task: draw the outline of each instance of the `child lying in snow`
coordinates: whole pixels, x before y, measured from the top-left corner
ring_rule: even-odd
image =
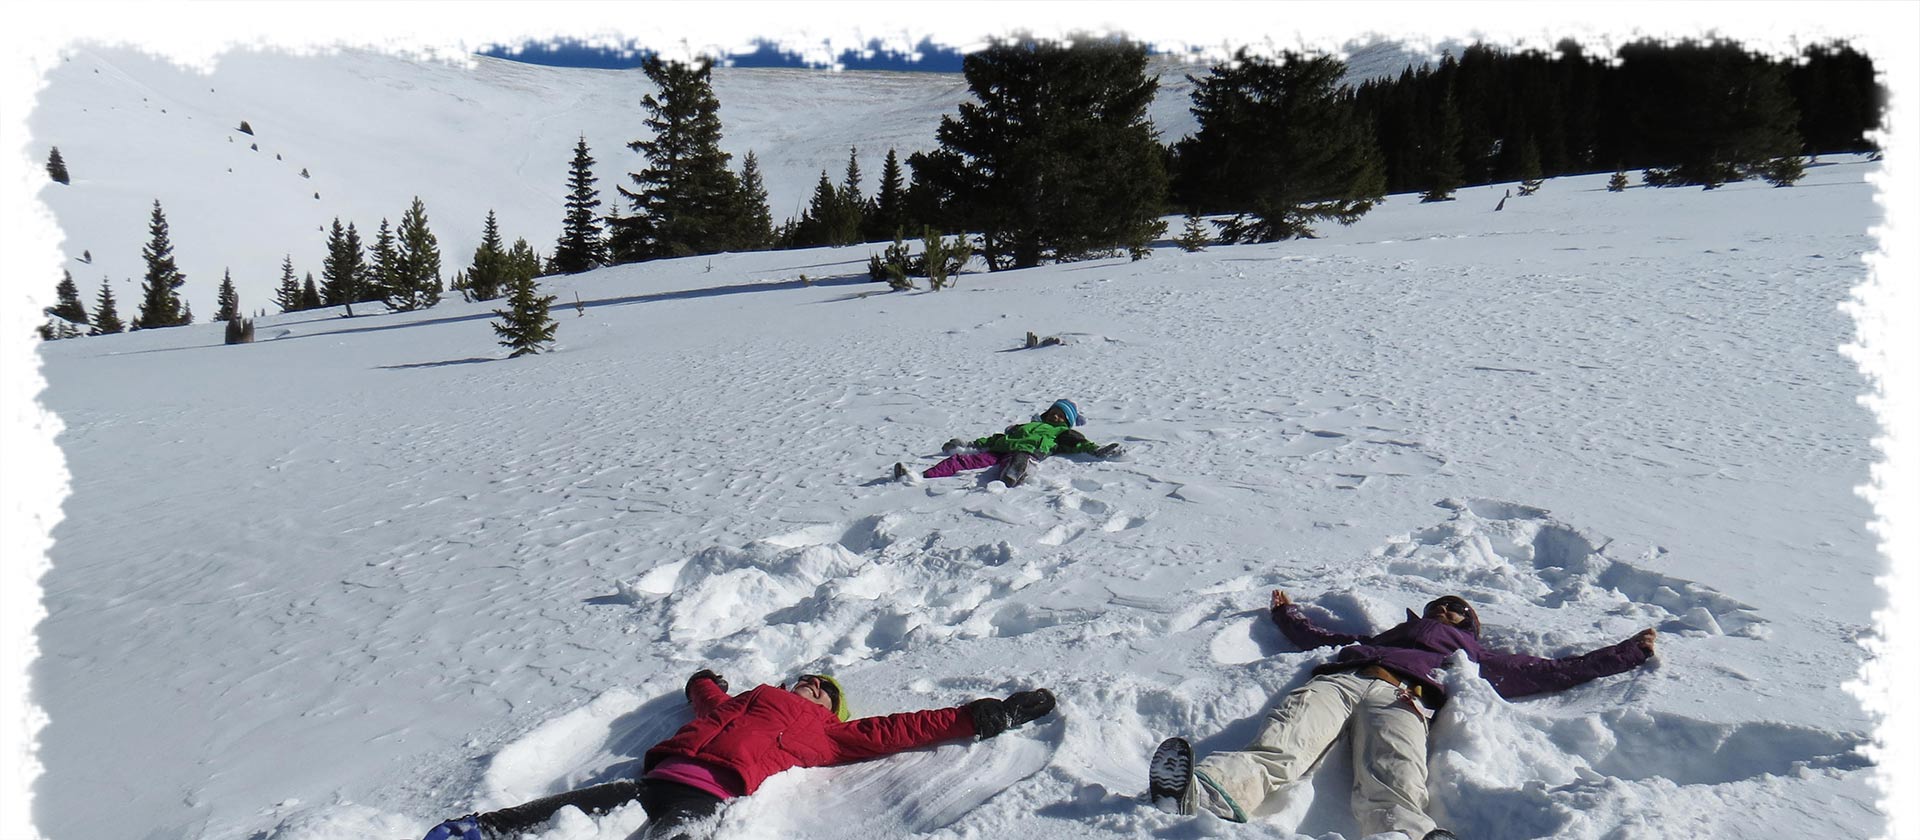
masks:
[[[1055,453],[1087,453],[1102,458],[1118,457],[1124,452],[1118,443],[1098,446],[1072,428],[1083,423],[1076,405],[1067,399],[1059,399],[1031,422],[1009,426],[1005,431],[967,443],[956,438],[943,445],[943,451],[952,454],[923,473],[924,478],[944,478],[960,472],[999,466],[1001,479],[1009,488],[1023,482],[1032,463]],[[902,463],[895,463],[894,472],[895,479],[906,478],[909,469]],[[967,447],[978,451],[956,452]]]
[[[691,676],[685,690],[696,717],[645,754],[641,776],[551,796],[510,808],[451,819],[432,829],[424,840],[498,840],[532,830],[567,805],[598,814],[638,799],[648,820],[629,840],[694,840],[706,837],[711,820],[727,799],[752,794],[768,777],[788,769],[850,763],[963,738],[987,739],[1051,713],[1056,701],[1046,689],[1016,692],[1005,699],[983,698],[960,706],[851,720],[840,686],[830,675],[800,675],[790,688],[764,684],[738,695],[727,695],[727,681],[708,669]]]
[[[1280,701],[1250,745],[1241,751],[1214,753],[1196,765],[1184,738],[1165,741],[1150,760],[1149,789],[1155,805],[1185,815],[1204,811],[1241,823],[1272,793],[1305,774],[1344,731],[1352,735],[1355,773],[1351,805],[1364,835],[1398,832],[1426,840],[1450,840],[1455,837],[1427,816],[1427,724],[1432,712],[1446,702],[1444,690],[1431,676],[1454,651],[1465,651],[1500,695],[1510,698],[1563,689],[1635,668],[1654,654],[1656,630],[1649,628],[1624,641],[1583,655],[1549,659],[1491,650],[1480,646],[1478,615],[1465,599],[1450,594],[1427,603],[1420,617],[1409,611],[1407,621],[1372,637],[1331,632],[1314,625],[1281,589],[1272,591],[1271,615],[1285,635],[1301,649],[1344,645],[1334,660],[1314,668],[1315,677]]]

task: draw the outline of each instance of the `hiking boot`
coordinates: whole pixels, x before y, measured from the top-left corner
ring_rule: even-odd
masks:
[[[1192,750],[1190,745],[1184,738],[1174,737],[1161,742],[1150,759],[1148,771],[1148,794],[1150,802],[1158,809],[1187,817],[1195,813],[1192,797],[1194,783]]]
[[[909,471],[902,462],[896,462],[893,468],[893,478],[896,480],[901,480],[907,477]]]
[[[1011,454],[1003,464],[1001,468],[1000,480],[1009,488],[1017,486],[1024,482],[1034,459],[1033,453],[1025,452],[1016,452]]]

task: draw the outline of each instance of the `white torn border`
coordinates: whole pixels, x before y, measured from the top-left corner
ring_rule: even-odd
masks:
[[[1856,342],[1843,349],[1877,387],[1860,399],[1883,420],[1874,484],[1860,489],[1875,504],[1891,599],[1855,693],[1882,721],[1877,752],[1891,837],[1920,836],[1920,810],[1910,803],[1920,788],[1920,756],[1911,713],[1893,717],[1894,675],[1916,673],[1916,541],[1913,517],[1893,514],[1917,509],[1914,404],[1916,368],[1911,331],[1896,331],[1894,313],[1920,313],[1914,256],[1916,97],[1920,92],[1920,4],[1860,2],[1736,4],[1708,2],[1518,3],[1105,3],[734,3],[722,15],[701,3],[278,3],[112,2],[65,4],[37,0],[12,4],[1,39],[0,145],[7,150],[0,207],[6,294],[0,314],[0,620],[0,838],[34,838],[27,792],[41,771],[31,749],[46,714],[32,704],[27,672],[36,653],[33,631],[41,616],[39,581],[69,478],[53,439],[62,427],[36,401],[43,386],[33,330],[55,286],[59,232],[36,196],[45,176],[25,127],[44,73],[65,46],[83,42],[131,45],[204,70],[234,48],[320,52],[347,44],[459,63],[487,45],[571,38],[607,45],[636,43],[674,57],[747,51],[762,37],[819,65],[875,41],[901,51],[923,40],[966,51],[1017,31],[1050,38],[1123,33],[1157,48],[1220,59],[1243,45],[1258,53],[1300,48],[1337,51],[1346,44],[1395,39],[1430,49],[1452,41],[1547,49],[1564,37],[1604,53],[1633,39],[1721,36],[1776,54],[1795,53],[1809,43],[1843,39],[1872,58],[1889,92],[1888,132],[1877,139],[1887,155],[1876,183],[1887,218],[1867,281],[1844,306],[1860,326]]]

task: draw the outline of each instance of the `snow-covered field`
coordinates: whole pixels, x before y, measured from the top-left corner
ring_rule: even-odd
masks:
[[[338,840],[418,836],[440,818],[612,778],[687,718],[680,687],[693,669],[715,667],[740,687],[826,669],[846,683],[856,714],[938,706],[1041,684],[1059,694],[1059,714],[1009,736],[842,768],[787,772],[727,811],[720,837],[1355,837],[1342,755],[1244,828],[1170,817],[1140,803],[1147,751],[1166,734],[1190,734],[1202,751],[1238,747],[1272,701],[1327,655],[1293,650],[1263,616],[1267,590],[1284,587],[1341,629],[1382,628],[1435,594],[1458,591],[1478,603],[1495,645],[1548,656],[1587,650],[1655,625],[1663,636],[1652,668],[1514,704],[1462,673],[1433,733],[1435,812],[1465,838],[1871,837],[1886,829],[1862,749],[1876,723],[1848,692],[1886,594],[1865,499],[1876,419],[1856,401],[1868,383],[1839,348],[1856,337],[1841,303],[1866,277],[1877,163],[1831,156],[1797,187],[1605,192],[1605,175],[1561,178],[1492,212],[1506,185],[1469,189],[1439,206],[1398,195],[1351,228],[1325,227],[1322,239],[964,275],[952,291],[892,293],[864,278],[868,247],[731,255],[618,267],[548,282],[562,302],[556,353],[506,361],[481,303],[345,320],[331,310],[261,318],[256,345],[223,347],[215,324],[48,344],[41,356],[72,484],[46,573],[33,698],[47,711],[33,815],[47,838]],[[409,193],[476,232],[491,195],[467,189],[485,172],[556,204],[575,121],[478,122],[512,104],[604,95],[609,74],[488,64],[473,73],[362,56],[311,64],[345,78],[377,64],[394,99],[352,103],[374,117],[434,90],[472,101],[436,117],[446,142],[354,172],[342,144],[387,142],[361,125],[331,134],[326,98],[194,111],[140,59],[87,51],[55,74],[36,132],[84,91],[150,89],[179,108],[127,101],[115,120],[195,120],[206,136],[148,150],[170,166],[150,180],[84,184],[85,132],[60,140],[80,188],[123,193],[141,209],[163,178],[242,177],[240,194],[309,193],[302,156],[334,153],[348,207],[261,197],[249,229],[276,268],[287,234],[364,206],[396,217]],[[1124,461],[1051,458],[1014,490],[981,475],[902,484],[885,478],[895,460],[930,466],[941,442],[1022,421],[1058,396],[1080,402],[1093,440],[1126,444]],[[895,136],[825,126],[799,137],[744,117],[731,143],[758,149],[784,192]],[[192,242],[244,250],[188,192],[166,202],[185,271],[210,283]],[[644,819],[636,806],[599,818],[563,813],[540,840],[624,839]],[[771,72],[718,77],[725,118],[793,96]],[[964,89],[926,82],[902,155]],[[261,153],[219,139],[241,117],[261,131]],[[76,240],[75,191],[43,193]],[[269,125],[286,126],[283,162],[267,159]],[[559,223],[501,215],[509,234]],[[472,247],[442,233],[451,269]],[[1067,343],[1020,350],[1029,330]],[[99,273],[75,271],[89,304]]]

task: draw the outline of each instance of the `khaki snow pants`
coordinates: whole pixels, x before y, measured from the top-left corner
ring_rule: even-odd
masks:
[[[1246,819],[1278,788],[1302,778],[1345,731],[1351,736],[1354,771],[1351,806],[1364,836],[1398,830],[1417,840],[1437,826],[1427,815],[1427,711],[1410,695],[1384,681],[1348,672],[1317,676],[1289,694],[1268,715],[1268,719],[1251,744],[1243,750],[1211,754],[1196,764],[1196,805],[1227,819]],[[1233,803],[1223,802],[1221,792]]]

